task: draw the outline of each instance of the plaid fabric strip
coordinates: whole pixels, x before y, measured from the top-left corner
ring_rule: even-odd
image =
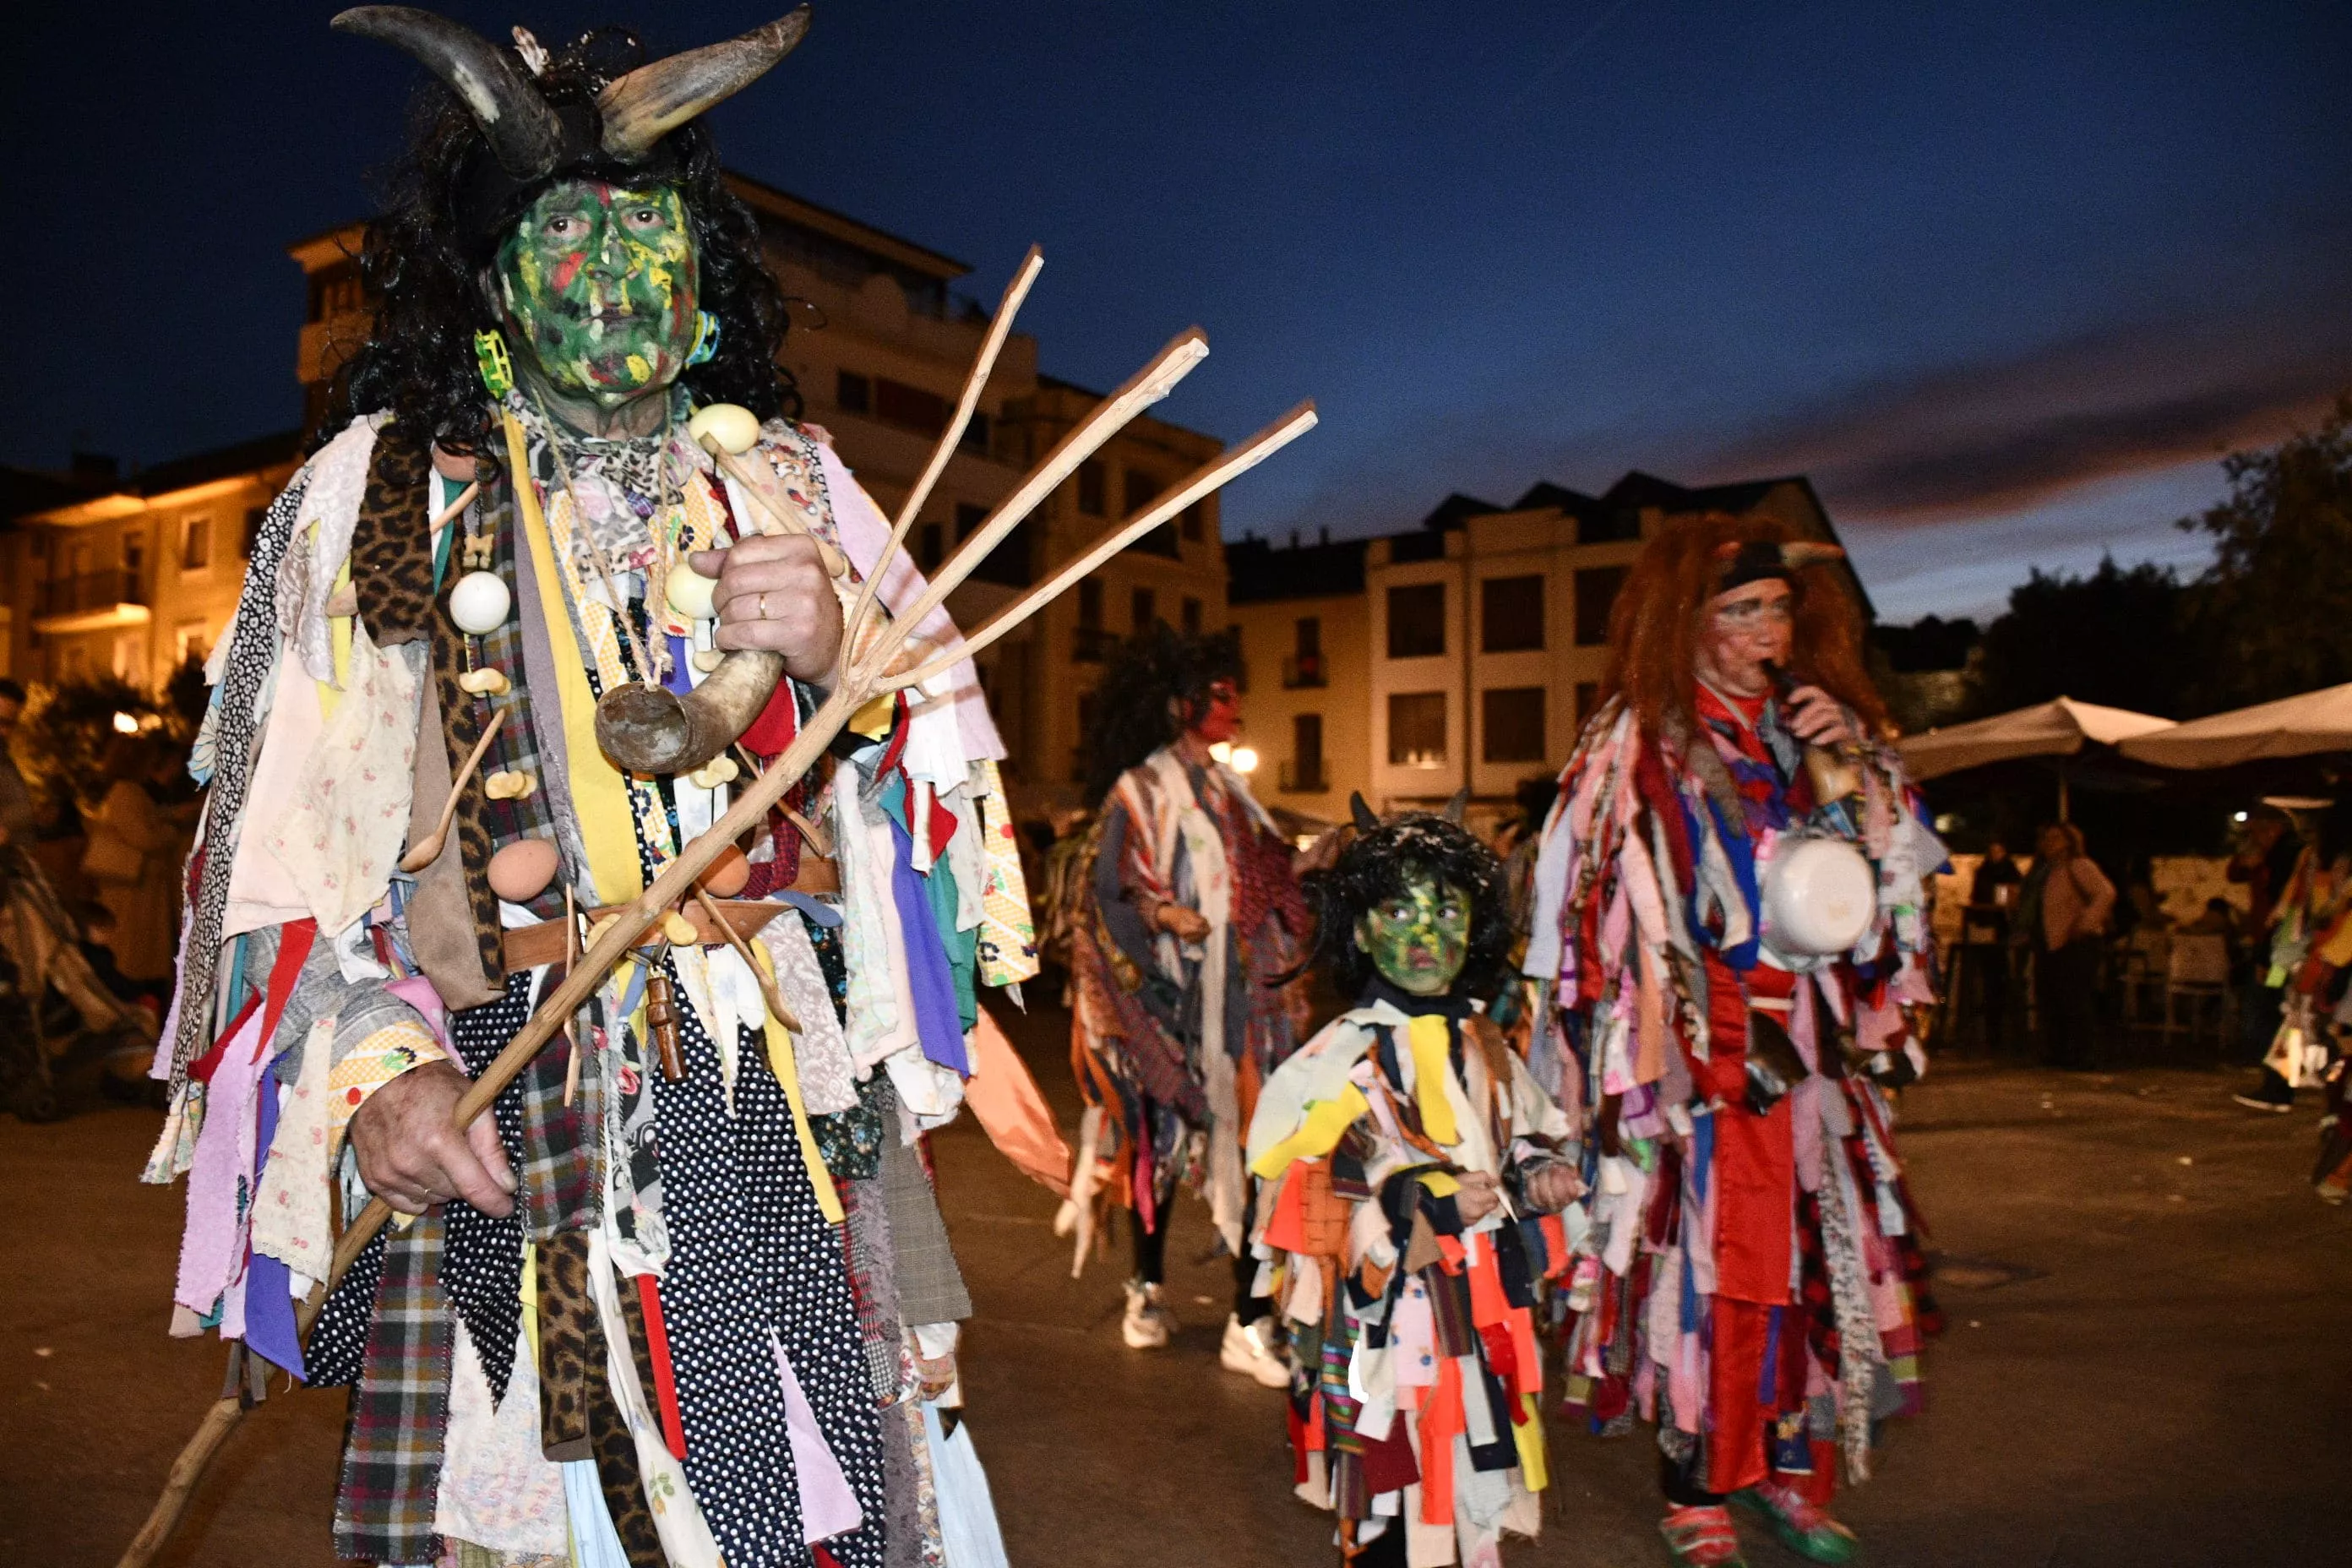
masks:
[[[849,1283],[860,1327],[867,1373],[877,1405],[896,1404],[907,1393],[903,1383],[910,1369],[901,1331],[899,1305],[891,1263],[891,1242],[887,1206],[880,1178],[844,1180],[837,1184],[845,1202]]]
[[[441,1546],[433,1530],[454,1342],[453,1321],[438,1280],[443,1227],[438,1215],[427,1214],[388,1241],[361,1378],[352,1400],[335,1518],[334,1542],[338,1557],[400,1563],[432,1561]]]

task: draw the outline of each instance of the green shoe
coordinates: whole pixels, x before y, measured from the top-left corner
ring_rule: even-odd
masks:
[[[1765,1519],[1783,1545],[1813,1562],[1827,1564],[1843,1564],[1853,1561],[1859,1554],[1859,1541],[1852,1531],[1830,1516],[1825,1510],[1789,1488],[1768,1483],[1734,1493],[1731,1500]]]

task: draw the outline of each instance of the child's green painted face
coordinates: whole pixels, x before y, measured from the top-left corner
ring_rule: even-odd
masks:
[[[497,252],[496,277],[517,356],[528,355],[557,391],[614,406],[675,382],[695,343],[698,294],[696,248],[679,195],[666,185],[635,190],[584,180],[564,180],[549,186],[520,217]]]
[[[1400,989],[1415,995],[1439,995],[1450,990],[1465,963],[1472,921],[1471,900],[1457,885],[1418,877],[1400,894],[1383,901],[1360,918],[1356,931],[1357,944],[1369,954],[1381,975]]]

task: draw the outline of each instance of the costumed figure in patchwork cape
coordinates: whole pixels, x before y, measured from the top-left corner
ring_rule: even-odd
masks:
[[[1247,1147],[1264,1222],[1255,1237],[1286,1318],[1295,1368],[1289,1421],[1304,1499],[1337,1512],[1343,1556],[1360,1568],[1496,1568],[1503,1531],[1536,1535],[1546,1481],[1535,1286],[1569,1267],[1569,1235],[1559,1214],[1581,1192],[1567,1118],[1538,1086],[1485,1009],[1509,975],[1512,930],[1502,867],[1490,849],[1448,817],[1414,814],[1383,824],[1355,799],[1360,834],[1329,868],[1304,879],[1318,918],[1317,956],[1359,1005],[1328,1025],[1272,1075],[1257,1102]]]
[[[1742,1560],[1726,1499],[1751,1507],[1790,1547],[1820,1563],[1847,1561],[1855,1539],[1827,1512],[1839,1454],[1854,1479],[1866,1476],[1875,1423],[1916,1407],[1919,1337],[1933,1327],[1916,1213],[1894,1150],[1887,1088],[1910,1081],[1925,1065],[1906,1011],[1929,1000],[1922,879],[1945,859],[1891,749],[1878,742],[1882,709],[1861,669],[1857,618],[1832,546],[1790,541],[1777,522],[1713,514],[1679,522],[1646,542],[1612,611],[1608,694],[1567,767],[1538,867],[1538,922],[1525,966],[1556,990],[1592,1110],[1586,1152],[1591,1214],[1572,1276],[1569,1403],[1604,1433],[1625,1429],[1635,1411],[1658,1424],[1668,1543],[1680,1563],[1723,1565]]]
[[[1073,999],[1073,1057],[1086,1109],[1064,1229],[1076,1229],[1077,1271],[1096,1234],[1097,1206],[1130,1207],[1136,1273],[1128,1284],[1122,1339],[1136,1350],[1164,1347],[1175,1321],[1162,1296],[1166,1241],[1180,1178],[1202,1190],[1235,1273],[1234,1306],[1221,1342],[1222,1364],[1276,1387],[1288,1383],[1245,1239],[1251,1217],[1241,1142],[1260,1084],[1295,1047],[1304,1021],[1303,987],[1292,983],[1306,918],[1292,868],[1292,849],[1238,775],[1212,751],[1232,741],[1241,722],[1238,645],[1230,634],[1201,638],[1154,623],[1116,653],[1097,690],[1088,795],[1097,813],[1069,939]]]
[[[976,985],[1034,974],[993,730],[968,661],[877,709],[611,973],[589,1005],[464,1133],[452,1111],[594,931],[726,812],[730,784],[782,752],[836,662],[844,597],[883,557],[890,530],[777,370],[786,308],[698,115],[775,65],[806,28],[805,10],[729,42],[650,62],[629,34],[603,30],[551,53],[519,29],[511,50],[420,10],[371,5],[334,24],[410,52],[438,78],[362,258],[379,309],[341,384],[351,416],[267,512],[232,629],[222,641],[194,766],[209,788],[172,1021],[157,1061],[173,1105],[149,1179],[189,1178],[174,1332],[213,1329],[306,1383],[353,1388],[333,1527],[338,1556],[390,1563],[875,1568],[939,1563],[960,1529],[959,1563],[1003,1563],[965,1434],[950,1435],[958,1320],[970,1315],[919,1139],[961,1105]],[[361,1253],[303,1343],[291,1303],[329,1275],[334,1223],[376,1195],[413,1217]],[[878,587],[886,605],[909,605],[919,581],[894,569]],[[916,629],[934,647],[955,637],[943,615]]]

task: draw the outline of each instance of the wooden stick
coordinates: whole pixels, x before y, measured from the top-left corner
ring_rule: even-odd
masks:
[[[469,484],[456,496],[447,506],[432,518],[427,533],[436,532],[465,510],[478,496],[480,488],[478,481]]]
[[[705,912],[724,935],[729,943],[750,969],[759,985],[768,1008],[791,1034],[797,1036],[803,1032],[795,1012],[782,996],[774,979],[754,956],[745,938],[737,930],[707,889],[698,885],[695,889],[695,897]]]
[[[1103,563],[1199,500],[1259,463],[1315,426],[1318,416],[1310,399],[1214,461],[1201,468],[1182,484],[1098,541],[1091,549],[1069,561],[1046,580],[999,611],[975,631],[929,661],[904,673],[885,678],[892,688],[919,685],[993,643]]]
[[[508,710],[504,706],[497,709],[457,774],[435,830],[413,846],[399,862],[399,870],[411,875],[431,864],[441,854],[461,795],[502,723]],[[430,743],[432,737],[420,737],[420,743]]]
[[[771,491],[775,479],[772,472],[763,472],[764,459],[754,463],[749,454],[733,454],[711,440],[704,443],[720,468],[740,483],[765,518],[753,520],[762,533],[772,534],[795,534],[810,538],[815,542],[827,574],[837,579],[846,576],[847,563],[835,546],[809,530],[802,520],[793,516]]]
[[[567,1022],[566,1031],[572,1048],[567,1068],[563,1104],[568,1108],[573,1103],[580,1080],[582,1068],[582,1039],[575,1013]],[[578,949],[578,931],[575,890],[567,884],[565,890],[565,964],[567,974],[575,964]]]
[[[926,468],[903,502],[889,542],[877,558],[876,569],[866,576],[845,626],[845,644],[852,647],[871,612],[884,571],[898,555],[919,510],[960,445],[1020,308],[1043,265],[1041,248],[1033,244],[1003,292],[980,353],[969,374],[954,414]]]

